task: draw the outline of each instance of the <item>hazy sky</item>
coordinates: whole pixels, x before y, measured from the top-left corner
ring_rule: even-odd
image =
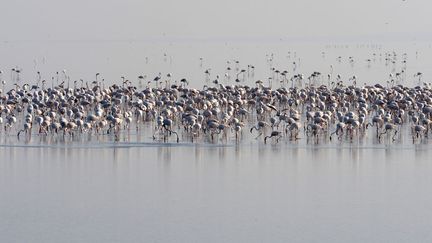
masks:
[[[355,1],[339,0],[314,1],[310,0],[281,0],[249,1],[217,0],[213,1],[191,0],[178,1],[174,0],[145,1],[133,0],[66,0],[15,0],[2,3],[0,18],[1,40],[117,40],[162,38],[164,35],[169,38],[294,38],[379,36],[390,36],[423,38],[428,37],[428,29],[432,23],[430,15],[431,2],[426,0],[359,0]]]

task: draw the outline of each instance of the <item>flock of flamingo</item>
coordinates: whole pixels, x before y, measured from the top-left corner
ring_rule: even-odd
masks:
[[[65,71],[56,73],[49,86],[38,71],[34,84],[24,83],[20,77],[21,69],[15,68],[11,70],[12,89],[5,91],[6,82],[2,81],[3,88],[0,92],[0,137],[15,137],[29,141],[33,137],[54,137],[72,140],[85,134],[92,136],[106,135],[117,140],[123,134],[145,131],[145,136],[159,142],[210,142],[214,143],[239,142],[247,135],[265,143],[294,142],[300,139],[307,139],[316,143],[340,141],[351,141],[373,136],[376,141],[394,143],[402,138],[401,128],[407,128],[413,142],[427,140],[432,126],[432,89],[429,84],[421,82],[422,72],[417,72],[412,78],[413,87],[401,85],[408,79],[406,73],[406,53],[401,58],[402,69],[389,75],[389,80],[384,84],[360,85],[355,75],[344,80],[340,75],[333,76],[332,65],[329,73],[314,72],[308,76],[296,72],[297,65],[294,61],[288,70],[279,70],[272,65],[273,55],[266,55],[271,75],[266,81],[258,80],[248,85],[245,79],[253,79],[255,66],[247,65],[243,70],[238,60],[227,61],[226,74],[211,79],[211,69],[204,69],[203,89],[191,88],[186,78],[175,80],[172,74],[159,74],[148,82],[146,75],[140,75],[135,84],[124,77],[117,83],[108,85],[98,72],[94,81],[87,82],[83,80],[71,82]],[[398,59],[396,53],[385,53],[386,65],[394,65]],[[348,63],[355,63],[354,57],[348,57]],[[365,62],[370,65],[372,58],[377,58],[375,54]],[[203,65],[202,57],[199,65]]]

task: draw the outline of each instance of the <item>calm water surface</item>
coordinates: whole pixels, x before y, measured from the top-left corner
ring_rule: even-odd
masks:
[[[294,147],[277,145],[225,146],[193,145],[164,146],[160,145],[123,148],[46,148],[2,147],[0,167],[0,242],[143,242],[368,242],[384,242],[431,241],[432,237],[430,230],[430,219],[432,215],[432,202],[430,150],[422,145],[407,149],[380,148]]]
[[[125,134],[117,143],[111,138],[88,138],[82,136],[72,140],[45,139],[35,135],[31,140],[17,140],[15,134],[1,137],[0,148],[0,242],[431,242],[430,220],[432,215],[432,180],[431,145],[425,140],[412,145],[406,131],[402,140],[394,144],[387,141],[379,144],[370,136],[362,141],[321,143],[309,143],[303,138],[296,143],[283,141],[278,144],[266,144],[246,136],[238,145],[230,138],[229,142],[212,144],[205,141],[194,144],[189,142],[164,144],[151,140],[149,133],[140,136],[132,132],[132,139]],[[240,58],[243,64],[251,63],[257,65],[256,78],[268,77],[265,54],[276,52],[275,65],[290,67],[295,51],[300,59],[302,72],[325,71],[331,64],[346,76],[355,74],[365,82],[375,83],[379,80],[386,80],[393,69],[380,60],[368,67],[364,60],[375,52],[394,50],[401,54],[407,51],[409,78],[414,72],[423,71],[425,80],[431,74],[429,62],[430,45],[376,46],[371,47],[351,45],[347,48],[316,45],[310,47],[275,45],[189,45],[152,45],[137,43],[2,43],[0,49],[9,59],[0,60],[2,67],[12,68],[15,64],[23,68],[23,78],[31,79],[35,70],[41,69],[47,79],[57,70],[67,69],[73,78],[92,78],[95,72],[101,72],[109,80],[126,74],[133,76],[143,73],[153,76],[160,71],[171,72],[178,77],[189,77],[193,86],[202,87],[203,69],[210,66],[222,73],[227,59]],[[353,55],[359,60],[354,66],[346,63],[347,57]],[[342,54],[345,61],[338,65],[335,59]],[[200,68],[198,59],[204,55],[204,65]],[[164,60],[164,52],[174,60]],[[151,57],[146,67],[145,56]],[[410,78],[405,82],[415,82]]]

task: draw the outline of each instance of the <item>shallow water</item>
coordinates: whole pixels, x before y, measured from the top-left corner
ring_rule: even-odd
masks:
[[[272,68],[289,71],[288,77],[302,72],[306,77],[316,70],[323,74],[323,83],[327,84],[327,74],[333,74],[333,82],[338,73],[346,83],[351,76],[356,75],[359,85],[364,83],[371,84],[380,83],[384,85],[390,80],[389,74],[400,72],[403,66],[402,61],[406,53],[406,74],[400,83],[410,86],[418,85],[417,79],[412,76],[418,72],[423,72],[423,80],[429,82],[432,76],[432,68],[429,64],[432,60],[432,45],[426,42],[412,43],[366,43],[362,42],[336,43],[298,43],[279,41],[268,42],[252,41],[248,42],[234,41],[227,42],[217,41],[190,42],[168,41],[159,43],[146,41],[53,41],[49,42],[35,41],[23,41],[19,42],[0,42],[0,52],[4,58],[0,59],[0,68],[4,73],[2,79],[7,81],[6,87],[11,88],[18,80],[11,81],[10,69],[17,67],[22,70],[19,83],[33,83],[37,76],[36,72],[40,71],[48,86],[57,84],[57,75],[60,83],[64,78],[63,69],[70,78],[70,87],[74,81],[82,79],[91,83],[95,78],[95,73],[100,73],[99,80],[104,78],[107,84],[119,82],[123,76],[138,87],[138,75],[146,75],[149,82],[161,72],[163,77],[168,72],[172,74],[172,81],[187,78],[193,88],[201,88],[206,85],[204,71],[211,68],[211,80],[216,79],[216,75],[220,75],[220,82],[224,83],[224,74],[226,73],[227,61],[231,61],[231,81],[225,84],[234,84],[235,74],[234,60],[239,61],[239,69],[246,69],[249,64],[255,66],[254,75],[245,78],[244,83],[252,86],[256,80],[260,79],[267,83],[267,79],[272,76],[268,59],[273,54]],[[385,54],[397,54],[396,63],[386,62]],[[349,57],[353,57],[354,63],[349,62]],[[295,70],[292,62],[296,62]],[[273,87],[280,86],[273,83]]]
[[[49,148],[4,147],[0,148],[2,159],[0,163],[0,189],[2,197],[0,201],[0,242],[100,242],[136,241],[169,242],[334,242],[430,241],[432,237],[429,228],[429,220],[432,214],[430,149],[421,146],[415,149],[384,148],[318,147],[283,147],[278,145],[232,146],[159,146],[107,148]]]
[[[18,141],[15,131],[0,138],[0,242],[262,242],[428,242],[432,240],[429,221],[432,216],[432,180],[431,147],[427,139],[412,143],[408,129],[404,129],[402,137],[395,142],[385,139],[379,144],[371,130],[363,140],[308,141],[302,132],[298,141],[281,140],[277,145],[274,140],[265,145],[262,139],[256,140],[246,131],[238,144],[232,135],[225,141],[212,142],[207,140],[192,142],[183,139],[177,144],[173,138],[167,143],[152,140],[150,129],[121,134],[117,142],[113,136],[88,137],[84,135],[73,138],[34,136],[30,140],[23,137]],[[155,75],[160,71],[169,71],[179,77],[190,75],[191,85],[201,88],[204,68],[209,67],[223,71],[226,59],[240,58],[244,65],[250,60],[257,67],[255,78],[268,77],[265,54],[276,52],[275,66],[288,65],[293,61],[284,55],[295,49],[301,60],[301,72],[320,71],[332,64],[346,77],[355,74],[364,82],[376,83],[375,79],[386,80],[392,68],[377,60],[369,69],[364,62],[358,61],[353,67],[345,62],[337,67],[336,56],[354,56],[361,61],[373,53],[391,50],[408,54],[408,69],[410,73],[423,71],[425,81],[431,74],[428,64],[430,49],[429,45],[375,45],[367,48],[353,44],[331,47],[327,44],[295,46],[252,44],[243,45],[201,44],[91,43],[2,43],[0,50],[11,59],[1,59],[1,66],[20,65],[23,69],[23,78],[32,77],[31,70],[41,68],[46,73],[66,68],[71,76],[91,78],[96,71],[102,73],[109,80],[125,74],[132,76],[144,72]],[[162,57],[165,51],[174,57],[172,65]],[[199,66],[199,56],[205,56],[203,68]],[[145,66],[146,55],[150,57],[149,66]],[[407,84],[416,84],[407,78]]]

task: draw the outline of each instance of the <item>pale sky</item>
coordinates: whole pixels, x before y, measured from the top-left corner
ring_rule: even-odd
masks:
[[[130,40],[169,38],[229,38],[314,38],[319,37],[330,38],[372,36],[379,36],[401,37],[430,38],[428,29],[432,24],[432,17],[430,17],[431,2],[426,0],[360,0],[356,1],[340,0],[313,1],[309,0],[282,0],[248,1],[218,0],[212,1],[190,0],[179,1],[171,0],[148,1],[130,0],[41,0],[37,1],[27,0],[15,0],[2,3],[0,18],[1,40]]]

